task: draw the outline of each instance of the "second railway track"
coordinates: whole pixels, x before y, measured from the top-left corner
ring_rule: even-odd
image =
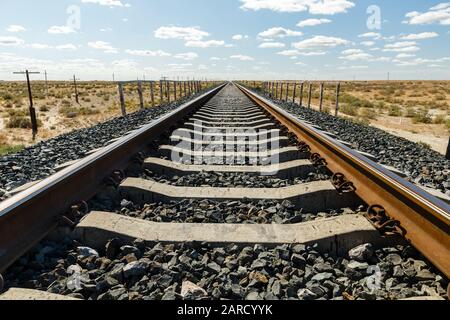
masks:
[[[60,172],[0,204],[0,271],[4,272],[6,293],[0,299],[35,297],[51,299],[67,297],[85,299],[198,299],[202,298],[257,299],[396,299],[420,296],[445,297],[450,273],[449,205],[425,193],[359,153],[334,140],[332,136],[296,119],[263,98],[238,85],[227,83],[83,159],[62,167]],[[16,288],[36,289],[41,291],[24,291]]]

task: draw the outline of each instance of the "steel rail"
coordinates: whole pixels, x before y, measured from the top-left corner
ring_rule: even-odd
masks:
[[[49,177],[19,194],[0,203],[0,273],[42,239],[57,226],[60,218],[73,204],[92,197],[106,178],[116,170],[124,168],[137,153],[141,151],[165,131],[196,109],[208,101],[226,85],[221,84],[208,92],[182,105],[175,110],[121,138],[117,141],[56,174]]]
[[[333,172],[343,173],[356,187],[356,194],[369,205],[381,205],[390,217],[400,222],[401,227],[406,231],[405,237],[413,245],[449,279],[450,275],[450,206],[443,201],[431,195],[420,188],[395,174],[352,149],[347,147],[290,114],[267,99],[240,85],[236,84],[239,89],[258,105],[262,107],[275,117],[281,124],[285,126],[301,140],[309,145],[312,153],[318,153],[326,160],[328,168]]]

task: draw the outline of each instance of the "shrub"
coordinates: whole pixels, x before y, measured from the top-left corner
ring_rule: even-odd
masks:
[[[7,125],[8,128],[16,128],[27,129],[31,129],[32,127],[31,121],[29,117],[19,116],[13,116],[9,118]],[[38,127],[42,125],[42,122],[39,120],[37,120],[37,123]]]
[[[446,116],[444,115],[438,115],[433,119],[433,123],[436,124],[444,124],[446,121]]]
[[[399,106],[397,105],[393,105],[391,106],[390,106],[388,114],[389,116],[398,117],[402,115],[401,110]]]
[[[9,101],[7,100],[12,100],[13,98],[13,96],[12,95],[8,93],[4,93],[2,96],[3,99]]]
[[[342,113],[343,113],[350,116],[356,116],[358,113],[357,107],[347,104],[343,104],[340,109]]]
[[[377,115],[377,114],[373,109],[369,109],[365,108],[361,110],[360,114],[362,118],[371,119],[376,119]]]
[[[44,105],[45,106],[42,106],[38,109],[42,112],[48,112],[49,111],[49,107]]]
[[[24,149],[26,147],[23,145],[13,145],[13,146],[5,144],[0,144],[0,156],[17,153]]]
[[[427,110],[421,110],[417,112],[416,112],[414,116],[413,117],[413,123],[423,123],[427,124],[432,123],[432,119]]]
[[[416,111],[412,108],[410,108],[406,110],[405,116],[409,118],[412,118],[416,116]]]

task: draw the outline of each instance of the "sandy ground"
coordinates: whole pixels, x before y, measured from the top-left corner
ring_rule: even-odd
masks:
[[[432,134],[416,133],[411,132],[400,129],[391,128],[377,123],[372,123],[371,125],[378,128],[397,136],[402,137],[411,141],[418,143],[425,143],[430,146],[434,150],[445,155],[447,147],[449,141],[448,136],[436,136]]]

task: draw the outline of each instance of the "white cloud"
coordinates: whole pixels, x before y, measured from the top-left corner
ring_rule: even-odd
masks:
[[[302,32],[290,30],[291,29],[286,29],[282,27],[275,27],[264,31],[258,34],[258,37],[263,38],[282,38],[294,36],[302,36],[303,34]]]
[[[237,35],[233,35],[232,38],[234,40],[238,40],[247,39],[248,37],[248,35],[235,34]]]
[[[220,61],[224,59],[217,57],[216,57],[211,57],[210,60],[213,61]]]
[[[132,69],[137,67],[138,65],[138,63],[133,60],[125,59],[121,59],[123,60],[116,60],[112,62],[112,64],[114,67],[123,68],[130,68]]]
[[[198,40],[194,41],[187,41],[185,44],[186,47],[209,48],[207,47],[218,47],[226,45],[224,41],[214,40],[206,40],[204,41]]]
[[[418,47],[416,42],[412,41],[404,41],[402,42],[398,42],[391,44],[386,44],[384,47],[383,51],[386,52],[415,52],[420,50],[420,48]]]
[[[16,37],[5,36],[7,37],[0,37],[0,46],[18,46],[23,44],[24,42],[25,41],[21,39]]]
[[[299,55],[299,51],[297,50],[286,50],[282,51],[276,53],[279,55],[288,56],[295,56]]]
[[[197,53],[192,52],[188,52],[186,53],[182,53],[174,55],[174,58],[178,59],[182,59],[188,61],[196,59],[199,57]]]
[[[18,25],[10,25],[6,30],[9,32],[15,33],[20,32],[26,31],[26,28],[22,27],[24,26]]]
[[[350,44],[350,41],[340,38],[336,37],[320,36],[315,36],[315,37],[298,42],[292,44],[293,47],[300,50],[307,49],[312,49],[331,48],[343,45],[347,45]]]
[[[76,32],[72,27],[68,26],[53,26],[48,29],[48,33],[53,34],[63,34],[76,33]]]
[[[308,11],[312,14],[320,14],[331,15],[339,13],[345,13],[349,9],[355,6],[353,2],[346,0],[239,0],[243,3],[240,9],[257,11],[264,9],[279,12],[299,12]]]
[[[381,39],[382,37],[383,36],[379,33],[373,32],[369,32],[367,33],[366,33],[358,35],[358,37],[362,38],[366,38]]]
[[[38,43],[31,43],[33,44],[29,44],[28,46],[33,49],[41,50],[53,48],[50,45]]]
[[[422,32],[424,33],[412,34],[401,36],[402,41],[403,40],[418,40],[434,38],[439,36],[439,34],[435,32]]]
[[[374,57],[372,55],[367,53],[362,52],[360,53],[355,53],[340,57],[338,58],[351,61],[360,60],[369,60]]]
[[[209,33],[201,30],[200,27],[182,27],[171,26],[167,27],[159,27],[154,33],[154,37],[162,39],[181,39],[187,41],[199,41],[206,37],[210,35]]]
[[[128,4],[124,4],[119,0],[81,0],[82,3],[88,3],[97,4],[102,6],[117,7],[131,7],[131,5],[127,3]]]
[[[345,55],[354,54],[364,53],[363,52],[361,49],[348,49],[341,52],[341,53]]]
[[[246,55],[233,55],[229,57],[231,58],[229,59],[235,59],[243,61],[252,61],[255,59],[251,57]]]
[[[285,47],[285,45],[284,43],[276,42],[265,42],[261,44],[260,43],[259,48],[281,48]]]
[[[318,25],[331,23],[332,21],[328,19],[308,19],[306,20],[301,21],[296,25],[299,27],[316,26]]]
[[[373,41],[362,41],[360,44],[364,46],[370,47],[371,46],[375,45],[375,42]]]
[[[100,41],[96,41],[94,42],[90,42],[89,41],[88,46],[94,49],[101,50],[105,52],[106,53],[116,53],[118,52],[117,48],[115,48],[108,43],[109,42]]]
[[[306,65],[306,64],[302,62],[296,62],[295,65],[307,66]]]
[[[161,50],[154,51],[144,50],[132,50],[128,49],[124,51],[126,52],[126,53],[131,55],[140,56],[160,57],[166,57],[171,56],[171,54]]]
[[[417,55],[413,54],[401,53],[396,56],[397,59],[401,59],[414,57]]]
[[[77,47],[73,44],[63,44],[65,45],[61,45],[55,46],[55,49],[60,50],[77,50]]]
[[[338,68],[339,70],[354,69],[366,69],[369,67],[365,65],[353,65],[351,66],[342,66]]]
[[[101,28],[100,31],[101,32],[109,32],[113,31],[113,29],[109,27],[105,28]]]
[[[327,52],[323,51],[312,51],[308,52],[299,52],[299,55],[306,56],[319,56],[327,54]]]
[[[430,8],[429,11],[423,13],[415,11],[410,12],[405,15],[407,19],[402,22],[406,24],[417,25],[436,24],[445,25],[450,25],[450,3],[441,3],[437,5]]]

